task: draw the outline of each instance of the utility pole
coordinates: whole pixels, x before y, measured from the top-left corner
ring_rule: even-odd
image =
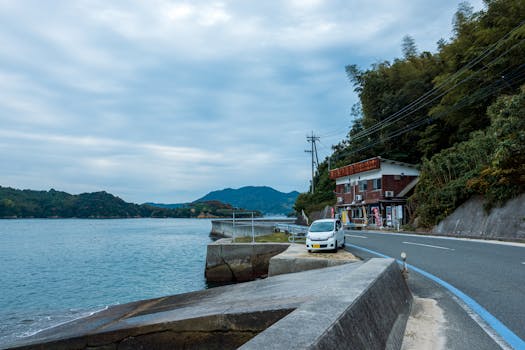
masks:
[[[311,149],[309,150],[305,150],[305,152],[310,153],[311,153],[311,170],[312,174],[311,181],[311,192],[313,195],[314,191],[314,180],[316,165],[318,166],[319,165],[317,152],[316,142],[320,140],[320,138],[319,137],[314,135],[313,130],[311,136],[307,136],[307,142],[311,143]]]

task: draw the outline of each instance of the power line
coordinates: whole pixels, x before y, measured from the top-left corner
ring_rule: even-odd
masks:
[[[460,84],[474,77],[486,69],[488,69],[491,64],[518,46],[525,42],[525,39],[522,39],[504,52],[499,55],[481,69],[477,71],[473,74],[468,77],[457,83],[451,88],[441,94],[433,99],[434,100],[442,96],[450,91]],[[401,131],[405,128],[410,127],[415,123],[418,123],[420,119],[430,120],[427,116],[423,116],[404,127]],[[416,111],[417,110],[413,110],[413,111],[399,117],[394,121],[388,124],[389,125],[399,121],[404,118]],[[371,131],[358,138],[352,138],[352,142],[366,136],[369,136],[375,133],[377,131]],[[495,75],[500,76],[504,76],[503,74],[507,71],[513,67],[507,67]],[[387,138],[381,141],[375,142],[373,144],[377,144],[378,142],[382,142],[392,138],[387,136]],[[418,126],[425,124],[426,123],[419,123]],[[518,70],[522,67],[518,66]],[[452,109],[448,110],[449,113]],[[410,128],[411,131],[414,128]],[[397,132],[401,130],[397,130]]]
[[[487,86],[481,89],[479,89],[471,95],[464,98],[447,110],[435,115],[433,119],[427,117],[417,120],[401,129],[393,131],[384,138],[368,144],[354,150],[338,154],[338,158],[356,153],[370,148],[374,146],[406,133],[423,125],[432,123],[433,121],[442,117],[449,113],[496,93],[507,87],[510,83],[516,83],[518,84],[525,80],[525,64],[522,64],[515,70],[508,75],[501,77]]]
[[[371,135],[371,134],[408,116],[446,94],[459,85],[473,78],[473,74],[464,79],[445,91],[429,100],[428,99],[446,85],[452,82],[461,76],[465,72],[491,54],[499,47],[514,33],[525,23],[523,20],[522,22],[504,35],[499,40],[483,51],[480,55],[469,62],[464,66],[439,84],[430,90],[398,111],[392,114],[386,118],[370,127],[358,133],[351,138],[355,140]],[[522,40],[491,61],[489,64],[493,62],[523,42]],[[481,69],[476,74],[482,71]],[[408,112],[410,113],[403,114],[403,113]]]
[[[490,66],[500,58],[515,48],[523,43],[525,39],[523,39],[515,44],[510,48],[503,53],[496,57],[488,63],[481,69],[470,75],[457,83],[440,94],[427,101],[415,109],[403,115],[401,115],[394,119],[389,121],[384,120],[365,130],[361,132],[363,135],[351,137],[353,140],[357,140],[361,138],[369,136],[380,130],[401,120],[407,117],[430,103],[447,94],[458,86],[465,82],[474,78],[483,71],[488,70]]]
[[[358,149],[343,153],[342,156],[353,154],[367,149],[401,135],[410,131],[416,128],[425,124],[430,124],[433,120],[426,118],[421,120],[416,123],[409,124],[405,128],[401,129],[389,134],[384,139],[373,142]],[[464,102],[474,102],[495,93],[500,91],[505,86],[502,86],[496,90],[492,89],[502,81],[497,81],[482,90],[487,93],[480,94],[478,89],[477,95],[470,96],[462,100],[448,110],[441,113],[442,114],[437,115],[435,119],[440,118],[446,114],[468,105],[469,104]],[[511,82],[520,78],[525,77],[525,72],[523,72],[511,80]]]
[[[525,21],[522,21],[521,23],[508,32],[495,43],[490,47],[486,49],[476,58],[472,60],[456,72],[450,76],[442,82],[409,104],[377,124],[361,132],[366,132],[372,129],[381,127],[381,124],[384,124],[398,115],[411,108],[415,106],[431,95],[442,87],[447,84],[451,81],[459,77],[459,76],[493,52],[509,37],[523,25]],[[358,133],[355,137],[361,136]]]

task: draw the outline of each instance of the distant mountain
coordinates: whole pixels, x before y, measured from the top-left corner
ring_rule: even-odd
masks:
[[[233,209],[231,205],[215,201],[203,201],[172,208],[156,207],[144,204],[140,205],[126,202],[120,198],[103,191],[76,195],[54,190],[46,191],[21,190],[0,186],[0,218],[129,218],[152,217],[161,218],[165,217],[180,218],[231,217]]]
[[[267,186],[248,186],[237,189],[233,189],[229,188],[211,192],[194,202],[200,202],[214,200],[230,204],[235,207],[242,208],[249,210],[256,210],[268,214],[287,214],[293,212],[293,206],[297,197],[300,193],[296,191],[288,193],[284,193]]]

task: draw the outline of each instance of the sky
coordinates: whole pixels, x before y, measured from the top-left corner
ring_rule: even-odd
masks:
[[[345,138],[351,124],[350,108],[359,100],[345,74],[345,65],[355,64],[364,69],[375,63],[401,57],[401,42],[405,35],[413,36],[419,51],[435,52],[437,40],[451,38],[452,19],[460,1],[426,0],[332,0],[233,1],[107,0],[0,0],[0,186],[36,190],[56,189],[74,194],[104,190],[130,202],[175,203],[193,201],[214,190],[252,185],[269,186],[284,192],[308,190],[311,172],[306,136],[313,133],[321,138],[318,147],[320,161],[330,153],[330,147]],[[482,0],[472,0],[474,10],[482,9]]]

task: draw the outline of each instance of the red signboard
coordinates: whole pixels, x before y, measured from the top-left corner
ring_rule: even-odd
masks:
[[[380,158],[373,158],[360,162],[351,164],[340,168],[334,169],[330,171],[330,179],[334,179],[354,174],[372,170],[380,169]]]

